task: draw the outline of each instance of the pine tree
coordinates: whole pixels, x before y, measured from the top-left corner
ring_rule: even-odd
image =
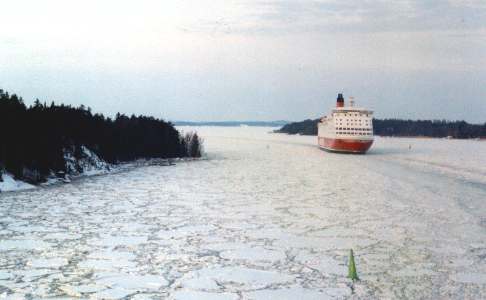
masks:
[[[75,149],[76,155],[81,155],[79,150],[81,146],[85,146],[110,163],[115,163],[142,158],[162,158],[185,157],[193,154],[200,155],[201,144],[198,137],[194,140],[190,138],[194,151],[188,152],[187,144],[171,123],[151,117],[137,116],[133,115],[129,118],[123,114],[117,113],[115,121],[100,114],[92,114],[90,108],[85,106],[75,107],[61,104],[57,106],[53,101],[50,105],[42,104],[38,98],[33,105],[27,108],[21,98],[0,90],[0,128],[10,128],[4,131],[0,144],[0,163],[6,171],[21,179],[27,171],[33,174],[37,172],[44,178],[51,172],[65,171],[64,156],[65,149]]]
[[[189,156],[190,154],[190,157],[197,158],[201,157],[201,147],[202,147],[200,139],[197,134],[197,133],[192,134],[191,143],[190,149],[191,149]]]

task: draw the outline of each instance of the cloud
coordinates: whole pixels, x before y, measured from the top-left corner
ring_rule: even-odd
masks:
[[[236,17],[230,14],[223,18],[205,20],[191,25],[191,30],[204,31],[211,30],[212,33],[239,34],[287,34],[307,32],[404,32],[460,30],[464,31],[481,30],[486,28],[486,5],[484,1],[424,1],[420,0],[388,1],[351,0],[347,1],[321,0],[302,1],[298,0],[264,0],[239,2],[234,7],[238,12]]]

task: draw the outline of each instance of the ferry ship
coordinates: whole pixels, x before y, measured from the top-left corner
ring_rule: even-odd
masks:
[[[353,153],[366,153],[372,145],[374,139],[373,134],[373,127],[372,120],[373,112],[367,109],[355,107],[353,97],[349,101],[349,106],[346,106],[342,93],[337,95],[336,108],[327,116],[322,117],[318,124],[318,144],[320,148],[330,152]]]

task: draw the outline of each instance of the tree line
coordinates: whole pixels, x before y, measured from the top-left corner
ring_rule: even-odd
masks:
[[[412,120],[390,119],[373,119],[374,135],[385,136],[408,137],[420,136],[425,137],[435,137],[440,138],[447,137],[460,139],[479,138],[486,138],[486,123],[482,124],[471,124],[464,121],[429,120]],[[317,135],[317,126],[319,119],[312,120],[308,119],[300,122],[296,122],[285,125],[275,132],[292,134],[313,135]]]
[[[67,149],[74,149],[74,156],[78,157],[83,146],[87,147],[102,159],[113,164],[144,158],[201,157],[202,142],[196,133],[189,133],[185,136],[181,135],[170,122],[146,116],[128,116],[118,113],[114,119],[110,118],[98,113],[92,114],[91,109],[82,105],[78,107],[54,103],[48,104],[42,103],[37,99],[34,104],[28,107],[24,103],[22,98],[4,91],[0,89],[0,126],[2,134],[0,136],[0,181],[2,170],[13,174],[16,178],[21,179],[25,178],[27,173],[34,171],[40,174],[41,180],[45,180],[47,175],[61,171],[66,171],[65,153]]]

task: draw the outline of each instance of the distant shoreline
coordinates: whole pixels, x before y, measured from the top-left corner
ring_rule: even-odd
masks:
[[[478,124],[470,124],[464,121],[412,120],[388,119],[373,119],[373,130],[375,136],[390,137],[417,138],[467,139],[486,140],[486,123],[482,125]],[[317,136],[317,126],[319,119],[313,120],[310,119],[299,122],[294,122],[283,126],[275,132],[291,134],[297,134]]]
[[[453,138],[441,137],[421,136],[395,136],[379,135],[375,134],[374,136],[376,137],[385,138],[400,138],[407,139],[405,138],[416,139],[431,139],[450,140],[470,140],[482,142],[486,142],[486,138]],[[316,137],[317,135],[297,134],[290,134],[276,130],[270,133],[284,134],[289,135],[310,136],[314,136]]]
[[[376,134],[374,135],[379,137],[386,138],[405,138],[424,139],[436,139],[459,140],[471,140],[482,141],[486,141],[486,138],[482,138],[478,137],[474,138],[466,138],[442,137],[422,136],[396,136],[378,135]]]

